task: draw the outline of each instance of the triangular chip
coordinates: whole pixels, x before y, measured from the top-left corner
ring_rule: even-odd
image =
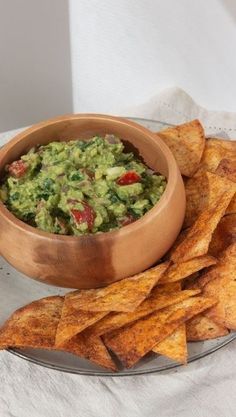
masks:
[[[219,164],[222,159],[235,159],[236,147],[236,142],[227,140],[212,138],[206,139],[206,144],[202,158],[201,163],[201,167],[209,171],[215,172]]]
[[[213,234],[209,247],[209,253],[214,256],[216,257],[220,256],[225,249],[231,244],[236,242],[236,213],[234,214],[230,214],[223,217],[220,221],[218,225]]]
[[[152,350],[155,345],[163,340],[171,334],[182,324],[189,319],[215,304],[215,299],[198,296],[189,298],[180,303],[159,311],[157,311],[121,329],[116,330],[110,334],[104,336],[104,342],[119,358],[125,367],[129,368],[142,358],[147,353]]]
[[[94,312],[77,310],[72,306],[70,298],[65,297],[62,310],[61,318],[57,328],[56,338],[55,345],[59,346],[65,343],[66,340],[70,339],[77,334],[80,333],[88,327],[95,323],[109,313],[107,312]]]
[[[216,264],[217,260],[211,256],[207,255],[206,255],[198,257],[189,260],[178,264],[174,264],[170,266],[161,278],[158,283],[158,285],[163,284],[180,281],[181,280],[202,269],[210,266]]]
[[[75,309],[87,311],[122,311],[127,312],[134,311],[149,294],[151,290],[156,284],[170,263],[166,262],[135,276],[116,282],[104,288],[76,291],[67,294],[66,298],[70,299],[70,303]]]
[[[211,319],[205,315],[205,312],[194,317],[186,323],[186,327],[187,339],[189,341],[203,341],[208,339],[212,339],[220,337],[225,336],[229,333],[228,329],[226,327],[216,323]]]
[[[235,191],[231,189],[224,191],[224,188],[222,191],[222,196],[216,200],[214,206],[202,212],[197,219],[193,225],[189,228],[184,240],[175,248],[171,255],[171,259],[176,263],[183,262],[196,257],[204,255],[208,252],[208,248],[214,231],[221,218],[224,214],[229,203],[233,196]]]
[[[109,354],[105,346],[100,337],[96,337],[92,336],[85,330],[85,331],[79,334],[68,341],[64,345],[59,348],[55,347],[56,349],[68,352],[89,360],[100,366],[115,372],[117,369],[116,365]]]
[[[234,182],[236,182],[236,147],[235,149],[235,159],[222,159],[219,164],[215,172],[219,175],[225,177]]]
[[[232,214],[236,213],[236,194],[235,194],[230,203],[228,207],[227,206],[226,214]]]
[[[172,285],[164,285],[160,287],[155,287],[149,297],[141,303],[139,307],[133,312],[127,313],[111,313],[93,325],[90,330],[93,335],[102,335],[106,333],[122,327],[143,317],[151,313],[156,310],[159,310],[174,304],[178,303],[191,296],[199,294],[200,290],[186,291],[180,291],[180,289],[176,291],[171,288]]]
[[[187,180],[185,184],[186,198],[186,212],[185,216],[184,227],[187,227],[191,226],[201,213],[205,210],[214,207],[216,200],[220,198],[227,190],[232,191],[232,199],[235,191],[236,193],[236,187],[234,183],[230,180],[225,177],[221,177],[221,176],[213,173],[200,170],[200,171],[195,174],[195,176]]]
[[[235,156],[234,155],[235,159],[222,159],[219,164],[216,170],[216,174],[227,177],[230,181],[236,182],[236,148],[234,152]],[[236,194],[235,194],[226,210],[226,214],[236,213]]]
[[[153,347],[152,351],[156,353],[167,357],[177,362],[179,362],[185,364],[187,363],[187,350],[186,329],[186,325],[182,324],[169,336],[165,339]]]
[[[211,296],[216,298],[219,303],[207,312],[207,316],[216,322],[228,328],[229,329],[236,330],[236,242],[227,248],[220,259],[219,264],[211,268],[208,274],[204,275],[199,281],[201,286],[203,286],[203,293],[207,296]]]
[[[55,340],[56,331],[61,315],[63,301],[63,297],[57,296],[53,296],[45,298],[33,302],[19,309],[13,313],[0,330],[0,346],[7,347],[19,347],[40,348],[49,349],[53,348]]]
[[[176,160],[180,170],[181,174],[185,176],[190,177],[194,174],[198,167],[204,150],[205,144],[205,140],[204,131],[202,126],[198,120],[193,120],[193,121],[174,127],[168,128],[157,133],[165,142],[171,150]]]

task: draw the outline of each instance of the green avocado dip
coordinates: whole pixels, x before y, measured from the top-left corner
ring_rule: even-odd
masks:
[[[166,188],[166,180],[163,176],[153,172],[131,153],[124,152],[124,146],[121,140],[113,135],[106,135],[105,138],[96,136],[88,140],[72,140],[68,142],[52,142],[47,145],[31,149],[28,153],[6,167],[6,174],[0,189],[0,198],[6,206],[16,217],[33,226],[47,232],[65,235],[82,235],[90,233],[107,232],[129,224],[141,217],[157,203]]]

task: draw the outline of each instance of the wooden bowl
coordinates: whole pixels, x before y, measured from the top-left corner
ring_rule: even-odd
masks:
[[[17,159],[32,147],[38,144],[47,144],[52,141],[63,141],[81,138],[89,138],[96,134],[113,133],[125,141],[127,148],[135,149],[149,167],[165,175],[168,179],[166,190],[160,200],[150,211],[137,221],[116,231],[94,235],[87,235],[79,237],[50,234],[30,226],[18,219],[0,202],[0,252],[4,258],[18,270],[30,277],[47,284],[72,288],[93,288],[105,285],[120,279],[140,272],[151,266],[163,256],[174,242],[181,228],[185,211],[185,194],[183,182],[175,160],[168,148],[158,136],[147,129],[133,122],[121,118],[103,115],[89,114],[74,114],[55,118],[35,125],[19,134],[0,151],[0,175],[3,174],[5,165]]]

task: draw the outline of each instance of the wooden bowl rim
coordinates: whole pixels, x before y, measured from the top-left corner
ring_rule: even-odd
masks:
[[[54,234],[40,230],[35,227],[29,225],[19,219],[5,207],[1,200],[0,203],[0,214],[18,229],[23,232],[27,232],[30,235],[35,235],[42,239],[46,239],[50,241],[64,242],[71,243],[83,239],[84,241],[95,240],[99,242],[112,240],[113,242],[115,238],[125,237],[126,235],[144,228],[148,223],[152,222],[153,217],[158,215],[170,201],[175,189],[175,186],[180,176],[178,167],[173,155],[168,147],[160,137],[155,133],[137,123],[122,117],[93,113],[80,113],[76,114],[68,114],[37,123],[18,134],[5,145],[0,152],[0,164],[5,155],[10,152],[15,145],[23,140],[30,134],[47,126],[53,125],[58,122],[81,119],[82,120],[91,119],[109,120],[122,125],[127,125],[145,134],[152,142],[156,146],[158,144],[166,160],[169,173],[166,189],[158,202],[144,216],[132,223],[117,230],[95,234],[89,234],[81,236],[71,236]]]

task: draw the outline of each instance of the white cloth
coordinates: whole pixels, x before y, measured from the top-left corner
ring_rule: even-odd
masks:
[[[196,362],[165,373],[150,375],[130,377],[97,377],[73,375],[47,369],[25,361],[4,351],[0,353],[0,417],[73,417],[77,416],[90,417],[185,417],[235,417],[236,401],[235,397],[236,383],[235,365],[236,361],[236,342],[232,342],[226,347],[215,353]],[[206,127],[208,133],[215,134],[220,131],[233,138],[236,127],[236,114],[208,112],[195,104],[182,90],[174,89],[165,91],[144,106],[129,111],[129,115],[136,115],[156,119],[170,123],[180,123],[193,118],[199,117]],[[15,131],[0,135],[0,144],[6,143],[15,133]]]

